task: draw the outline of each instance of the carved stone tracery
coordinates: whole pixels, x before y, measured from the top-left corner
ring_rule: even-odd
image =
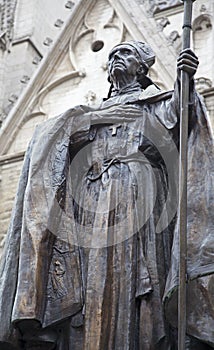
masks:
[[[104,0],[99,0],[92,3],[90,10],[86,12],[86,13],[78,29],[76,30],[75,37],[71,39],[70,45],[71,57],[71,61],[77,61],[77,57],[74,55],[72,55],[72,51],[74,52],[80,41],[90,41],[92,51],[95,52],[101,51],[107,44],[111,47],[114,43],[108,43],[111,41],[111,37],[108,36],[109,29],[114,30],[116,35],[115,42],[121,41],[123,37],[124,28],[123,24],[119,19],[114,10],[110,5],[108,1]]]
[[[17,1],[18,0],[0,0],[0,47],[3,51],[8,50],[11,42],[13,38],[13,34],[14,20],[15,12]]]

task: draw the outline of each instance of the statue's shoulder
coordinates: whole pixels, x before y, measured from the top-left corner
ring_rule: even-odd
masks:
[[[151,85],[149,85],[146,89],[142,91],[139,97],[140,102],[141,101],[156,102],[163,100],[169,99],[172,97],[173,91],[174,90],[169,91],[161,90],[157,85],[153,84]]]

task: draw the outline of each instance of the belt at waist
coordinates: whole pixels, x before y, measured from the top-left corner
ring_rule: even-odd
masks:
[[[87,179],[91,181],[95,181],[99,179],[111,166],[113,164],[119,163],[138,162],[152,165],[150,161],[144,157],[144,158],[134,155],[132,156],[120,156],[116,158],[108,159],[110,160],[105,160],[103,161],[104,165],[98,175],[94,176],[87,175]]]

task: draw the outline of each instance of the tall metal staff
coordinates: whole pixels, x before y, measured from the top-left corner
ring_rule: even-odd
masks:
[[[187,153],[188,131],[189,98],[189,76],[187,72],[181,70],[181,80],[180,103],[180,147],[179,170],[179,208],[178,212],[179,216],[179,235],[180,239],[179,244],[179,279],[178,302],[178,350],[185,350],[186,326],[186,267],[187,245]],[[190,39],[192,15],[192,5],[195,0],[182,0],[184,4],[183,39],[183,43],[182,48],[185,49],[190,47]]]

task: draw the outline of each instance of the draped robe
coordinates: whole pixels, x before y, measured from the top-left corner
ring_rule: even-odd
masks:
[[[0,336],[1,343],[20,348],[19,335],[16,325],[23,319],[37,320],[43,329],[54,329],[58,334],[58,349],[122,349],[170,349],[168,328],[177,326],[176,308],[178,276],[177,188],[178,154],[179,94],[176,87],[174,93],[159,93],[149,96],[129,92],[109,99],[98,108],[78,106],[38,126],[26,155],[1,266],[0,308],[2,318]],[[188,333],[214,346],[213,306],[213,249],[213,142],[204,107],[195,92],[191,116],[189,137],[188,204],[188,244],[189,304]],[[196,310],[195,305],[200,305],[200,315]]]

